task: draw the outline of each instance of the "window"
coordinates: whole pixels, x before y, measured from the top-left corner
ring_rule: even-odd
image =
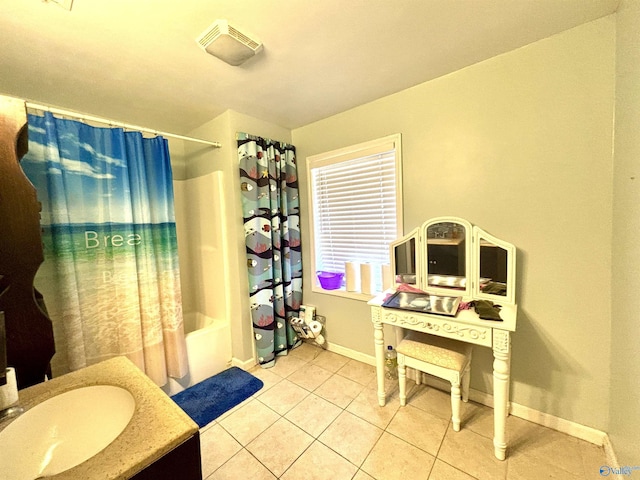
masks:
[[[399,134],[346,148],[309,157],[307,161],[311,226],[313,272],[323,271],[345,273],[345,262],[369,263],[372,267],[372,280],[376,291],[383,291],[383,265],[389,264],[389,244],[402,235],[401,186],[401,138]],[[345,295],[345,285],[339,290],[321,290],[315,275],[312,290]],[[361,297],[358,293],[347,292],[346,296]]]

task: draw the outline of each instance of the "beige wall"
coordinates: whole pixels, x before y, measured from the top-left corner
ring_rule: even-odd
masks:
[[[608,425],[610,340],[612,164],[615,34],[614,15],[547,39],[293,131],[293,143],[297,146],[302,182],[301,200],[307,202],[305,160],[307,156],[395,133],[403,135],[404,228],[406,232],[432,216],[451,215],[462,217],[518,247],[518,331],[513,335],[512,400],[517,403],[605,431]],[[373,356],[373,334],[366,305],[362,302],[305,291],[304,300],[326,316],[328,341]],[[488,349],[476,348],[472,386],[489,393],[491,382],[491,353]],[[303,263],[310,266],[308,225],[303,219]],[[309,285],[312,272],[306,270],[304,280]]]
[[[234,359],[240,362],[250,361],[253,357],[253,339],[252,326],[249,311],[249,297],[244,240],[244,234],[239,185],[239,177],[236,142],[236,132],[242,132],[291,143],[291,132],[287,129],[232,111],[228,111],[188,134],[197,138],[221,142],[223,148],[217,149],[203,148],[194,144],[189,146],[185,169],[187,178],[194,178],[216,171],[223,171],[227,196],[225,200],[226,216],[226,224],[218,227],[224,231],[228,243],[229,261],[230,268],[229,272],[228,285],[224,292],[212,292],[212,296],[225,295],[231,320],[232,352]]]
[[[613,271],[612,278],[613,296],[611,348],[611,392],[609,433],[620,464],[632,466],[640,465],[640,390],[639,386],[640,368],[638,357],[640,333],[640,311],[637,307],[637,300],[640,289],[640,243],[637,238],[640,231],[640,28],[640,2],[636,0],[623,0],[617,15],[617,49],[616,118],[613,227]]]
[[[457,215],[518,246],[519,324],[513,339],[513,401],[546,412],[609,432],[622,464],[640,465],[637,445],[640,441],[639,365],[636,359],[640,320],[635,298],[640,286],[640,245],[635,237],[640,228],[640,164],[640,52],[640,8],[637,0],[623,0],[617,17],[602,19],[327,119],[292,131],[229,110],[189,134],[222,143],[222,149],[171,142],[175,180],[193,179],[220,170],[228,178],[226,231],[231,265],[226,301],[232,321],[233,354],[239,361],[251,360],[253,348],[237,172],[235,132],[243,131],[296,144],[301,170],[304,263],[310,266],[304,164],[304,157],[395,133],[403,134],[406,232],[428,218],[441,215]],[[318,307],[318,313],[327,316],[327,338],[331,343],[373,356],[373,331],[365,303],[313,293],[306,287],[305,302]],[[478,347],[475,354],[473,388],[490,392],[491,353]],[[614,116],[614,85],[617,92],[616,106],[615,170],[612,157],[612,120]],[[198,298],[184,291],[186,311],[194,310]],[[312,272],[306,270],[304,281],[309,286]]]
[[[174,180],[183,180],[185,177],[185,167],[186,163],[185,152],[186,145],[184,140],[172,138],[167,138],[171,159],[172,176]]]

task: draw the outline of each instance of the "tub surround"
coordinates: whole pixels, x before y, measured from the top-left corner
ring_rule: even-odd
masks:
[[[230,321],[224,318],[212,318],[198,312],[184,314],[185,339],[186,343],[189,368],[189,373],[181,378],[169,378],[168,383],[161,388],[169,397],[180,392],[225,370],[231,366],[232,361]]]
[[[130,422],[120,435],[103,450],[88,460],[68,470],[50,478],[59,480],[83,478],[87,480],[92,479],[116,480],[132,478],[142,473],[151,465],[161,459],[166,463],[167,454],[184,445],[197,445],[199,453],[199,432],[197,424],[189,417],[126,357],[117,357],[28,388],[19,392],[19,403],[26,411],[49,398],[77,388],[94,385],[114,385],[127,389],[133,396],[136,402],[135,410]],[[198,452],[197,465],[192,466],[199,472],[200,469]]]

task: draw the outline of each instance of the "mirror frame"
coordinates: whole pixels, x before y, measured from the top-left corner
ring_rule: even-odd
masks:
[[[421,230],[421,245],[420,252],[424,259],[421,263],[423,270],[421,276],[422,282],[419,287],[423,291],[437,295],[448,296],[457,296],[465,298],[471,297],[472,293],[473,272],[472,245],[472,241],[473,237],[472,232],[472,225],[467,221],[461,218],[455,217],[437,217],[429,220],[422,225]],[[449,223],[457,223],[465,228],[465,276],[466,280],[464,289],[456,289],[428,286],[428,237],[427,233],[429,227],[435,224],[444,222]]]
[[[473,259],[473,298],[489,300],[499,304],[515,304],[516,270],[516,250],[514,245],[497,238],[478,227],[474,225],[473,230],[473,242],[474,246]],[[481,247],[480,243],[482,239],[486,240],[501,248],[505,249],[507,254],[507,277],[506,281],[507,285],[506,295],[504,296],[493,294],[484,294],[480,289],[480,261]]]
[[[415,257],[416,283],[413,285],[417,288],[420,288],[421,282],[422,259],[421,248],[421,244],[419,236],[419,227],[417,227],[409,233],[389,244],[390,265],[392,277],[392,285],[393,289],[396,289],[400,283],[396,281],[397,276],[396,271],[395,248],[396,247],[410,241],[413,238],[415,242]]]
[[[396,290],[399,284],[396,280],[395,248],[413,238],[416,244],[415,258],[416,266],[416,280],[415,287],[425,292],[437,295],[463,297],[464,301],[468,301],[472,299],[483,299],[492,301],[497,304],[509,305],[515,305],[516,297],[516,247],[512,244],[495,237],[482,229],[461,218],[455,217],[437,217],[429,220],[414,229],[408,234],[390,243],[389,247],[392,278],[391,287]],[[428,286],[428,250],[427,233],[430,226],[441,222],[457,223],[465,228],[465,248],[466,262],[465,266],[466,288],[462,290]],[[483,293],[480,289],[480,268],[481,240],[485,240],[501,248],[506,250],[507,264],[506,278],[507,288],[505,296]]]

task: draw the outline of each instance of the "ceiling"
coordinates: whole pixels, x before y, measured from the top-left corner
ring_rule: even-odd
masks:
[[[203,0],[74,0],[71,12],[45,0],[2,0],[0,7],[0,93],[36,102],[154,129],[184,134],[230,109],[291,129],[302,126],[410,87],[615,12],[619,0]],[[204,52],[194,40],[217,19],[227,19],[240,30],[257,38],[264,43],[264,51],[235,68]]]

